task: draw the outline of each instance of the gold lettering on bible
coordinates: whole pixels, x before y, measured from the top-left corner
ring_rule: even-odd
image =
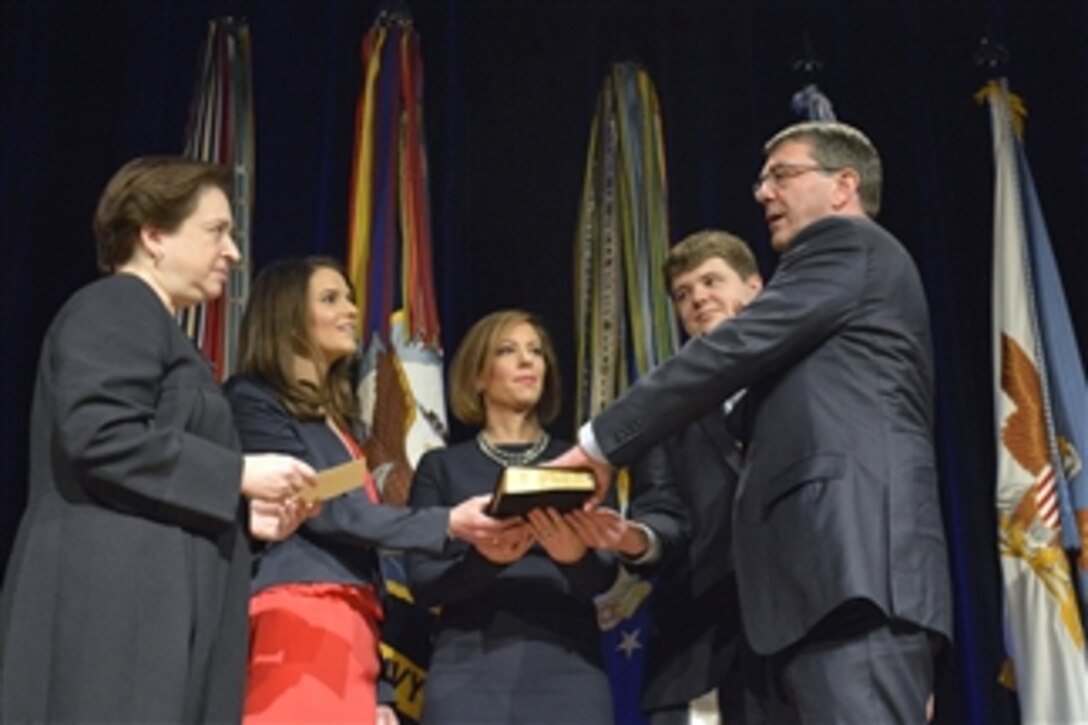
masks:
[[[562,513],[581,506],[594,491],[594,478],[591,471],[578,469],[550,468],[527,466],[509,466],[500,473],[489,509],[491,515],[498,517],[522,515],[534,508],[553,507]]]

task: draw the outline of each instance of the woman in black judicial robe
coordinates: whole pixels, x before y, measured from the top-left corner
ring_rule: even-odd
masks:
[[[408,581],[416,602],[426,606],[441,604],[435,647],[424,687],[422,723],[611,723],[611,694],[602,661],[593,597],[607,589],[615,579],[617,565],[611,553],[589,550],[555,510],[534,510],[520,526],[489,542],[451,544],[442,558],[409,555]],[[452,505],[471,496],[490,492],[504,466],[545,461],[564,450],[564,444],[550,439],[542,426],[557,417],[560,395],[555,354],[546,331],[534,317],[520,310],[496,312],[477,322],[460,345],[450,367],[450,399],[452,411],[462,421],[483,426],[475,440],[428,452],[420,461],[413,480],[410,505]]]
[[[221,167],[173,157],[147,157],[128,162],[106,186],[95,217],[99,265],[108,275],[77,292],[59,311],[43,341],[31,416],[29,497],[9,564],[0,611],[0,722],[236,722],[240,714],[247,637],[246,612],[250,567],[245,496],[255,500],[251,530],[264,539],[285,537],[309,512],[292,495],[313,479],[309,466],[286,456],[242,456],[226,402],[206,361],[180,330],[173,316],[179,309],[218,296],[239,253],[230,236],[229,172]]]

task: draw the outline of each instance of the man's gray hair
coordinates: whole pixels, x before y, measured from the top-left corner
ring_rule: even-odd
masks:
[[[804,121],[790,126],[778,132],[764,145],[764,153],[768,156],[780,145],[788,141],[806,142],[811,148],[814,161],[826,170],[853,169],[860,177],[858,192],[860,201],[866,214],[873,219],[878,215],[881,203],[882,169],[879,153],[866,135],[852,126],[839,122],[817,121]]]

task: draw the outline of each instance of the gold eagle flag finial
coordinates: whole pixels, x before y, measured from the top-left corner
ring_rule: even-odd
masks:
[[[1022,98],[1018,95],[1008,91],[1002,83],[997,80],[990,80],[974,94],[974,100],[981,105],[994,97],[1003,98],[1007,105],[1014,133],[1017,139],[1022,143],[1023,139],[1024,122],[1027,116],[1027,110]]]

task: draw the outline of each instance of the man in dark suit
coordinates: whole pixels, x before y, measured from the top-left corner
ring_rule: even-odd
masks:
[[[740,446],[726,425],[726,416],[736,401],[734,397],[655,447],[632,466],[632,497],[626,520],[605,509],[575,514],[591,546],[618,549],[629,568],[648,579],[657,577],[650,604],[651,617],[640,703],[653,725],[679,725],[691,722],[739,722],[744,717],[740,619],[731,551],[731,511],[741,466]],[[754,254],[742,240],[724,231],[706,230],[687,237],[671,248],[662,268],[680,321],[688,336],[704,335],[735,314],[763,288]]]
[[[768,704],[784,708],[802,721],[923,722],[933,682],[936,651],[951,635],[951,594],[932,443],[933,379],[928,313],[922,285],[910,255],[892,235],[872,221],[880,204],[881,170],[878,153],[862,132],[840,123],[810,122],[784,129],[765,145],[766,160],[753,192],[764,209],[773,248],[782,254],[778,269],[765,290],[731,321],[691,341],[582,429],[579,445],[554,461],[559,465],[591,465],[605,487],[611,465],[625,465],[683,426],[709,412],[738,390],[747,388],[746,458],[735,503],[733,541],[744,632],[754,652],[765,657],[771,686]]]

